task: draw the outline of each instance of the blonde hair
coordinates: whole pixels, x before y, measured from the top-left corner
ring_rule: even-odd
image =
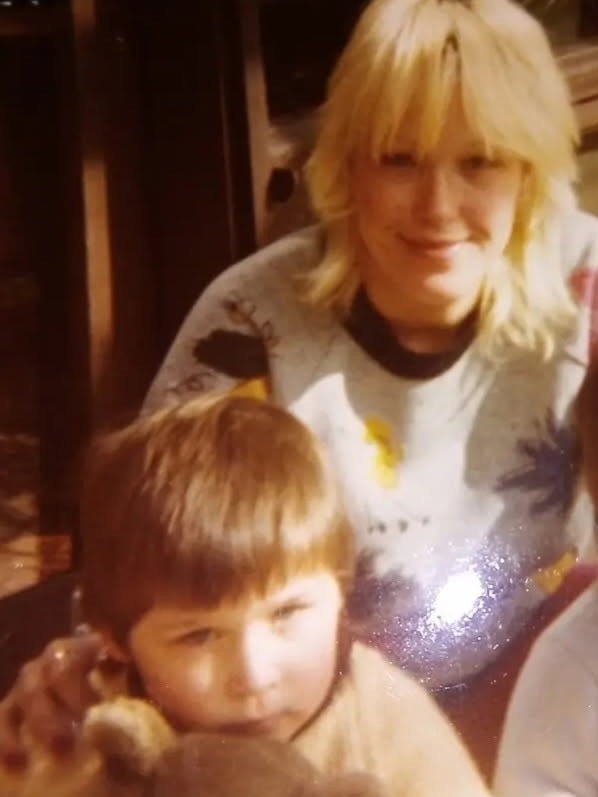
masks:
[[[349,170],[354,153],[364,153],[378,161],[390,151],[415,99],[421,109],[418,134],[420,155],[430,151],[438,140],[455,90],[459,91],[467,121],[489,149],[504,151],[526,164],[526,173],[511,238],[501,262],[485,281],[481,299],[478,342],[486,351],[496,354],[504,344],[538,352],[548,358],[553,352],[557,334],[570,327],[576,311],[562,272],[558,240],[560,218],[575,207],[577,126],[568,90],[541,25],[528,12],[509,0],[373,0],[363,13],[330,79],[328,96],[321,111],[319,136],[305,172],[313,206],[326,228],[327,248],[323,258],[308,278],[307,298],[315,304],[347,311],[359,285]]]
[[[193,602],[204,608],[265,590],[299,574],[324,568],[333,571],[344,589],[353,573],[353,537],[341,510],[333,477],[317,440],[302,423],[285,410],[256,399],[235,396],[202,397],[140,419],[125,428],[99,438],[91,449],[81,500],[81,521],[83,537],[83,590],[85,610],[91,622],[124,642],[130,629],[157,600]]]

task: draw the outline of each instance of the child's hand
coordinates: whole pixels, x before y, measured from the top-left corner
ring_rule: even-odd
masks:
[[[12,688],[0,703],[0,760],[6,767],[17,768],[24,767],[27,762],[27,748],[24,736],[29,735],[45,748],[58,755],[70,749],[79,731],[80,722],[86,709],[98,701],[99,696],[89,682],[89,675],[101,656],[102,646],[100,637],[94,634],[54,640],[47,646],[39,657],[24,664]]]

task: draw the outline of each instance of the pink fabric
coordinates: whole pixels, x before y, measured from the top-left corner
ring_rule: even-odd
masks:
[[[571,289],[580,302],[586,305],[590,308],[591,314],[589,347],[589,358],[591,362],[596,360],[598,356],[598,270],[594,268],[583,267],[578,269],[571,275],[570,282]]]

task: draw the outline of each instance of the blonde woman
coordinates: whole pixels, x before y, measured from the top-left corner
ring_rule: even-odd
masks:
[[[591,311],[587,298],[597,261],[598,221],[575,208],[577,130],[566,87],[540,24],[511,0],[374,0],[365,10],[332,75],[307,178],[319,224],[281,240],[225,272],[207,289],[187,318],[149,394],[148,408],[214,389],[233,389],[266,396],[291,410],[322,439],[335,465],[360,552],[359,578],[349,608],[355,629],[434,690],[466,683],[496,658],[551,593],[584,547],[586,503],[574,504],[576,444],[570,421],[570,408],[589,358]],[[0,717],[0,753],[18,755],[20,729],[25,716],[41,737],[53,738],[91,697],[79,684],[95,652],[89,639],[62,642],[31,665],[4,702]],[[58,648],[58,676],[48,661]]]

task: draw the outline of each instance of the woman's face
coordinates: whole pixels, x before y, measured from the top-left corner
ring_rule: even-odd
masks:
[[[414,139],[408,131],[418,127],[407,123],[394,152],[379,162],[357,156],[352,164],[351,187],[360,245],[359,268],[370,299],[382,315],[392,322],[414,328],[456,326],[475,308],[485,276],[505,249],[510,239],[523,178],[523,166],[519,161],[499,154],[487,156],[484,146],[468,128],[460,103],[454,101],[435,150],[420,161],[417,157]]]

